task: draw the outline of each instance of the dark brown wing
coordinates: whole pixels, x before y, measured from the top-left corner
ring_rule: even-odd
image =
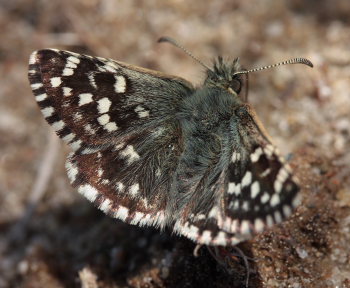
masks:
[[[260,232],[276,223],[279,223],[290,215],[299,202],[297,181],[291,173],[291,169],[272,144],[262,126],[252,110],[248,105],[244,105],[231,122],[230,130],[233,136],[231,143],[232,149],[228,150],[223,149],[218,157],[222,160],[215,167],[220,167],[221,171],[216,170],[216,175],[206,175],[207,178],[215,179],[213,183],[208,182],[207,186],[200,188],[188,202],[181,214],[186,216],[177,220],[174,229],[175,233],[181,234],[199,243],[209,245],[233,245],[250,238],[256,232]],[[196,209],[204,195],[209,201],[200,209]],[[228,146],[222,143],[221,147]]]
[[[71,183],[78,188],[78,191],[108,214],[132,224],[162,226],[166,225],[165,205],[169,196],[171,176],[177,164],[177,154],[180,149],[179,133],[174,120],[175,110],[179,101],[193,93],[193,85],[182,79],[108,59],[77,54],[71,52],[48,49],[35,52],[31,55],[29,65],[29,80],[37,102],[45,118],[58,134],[75,152],[70,155],[67,161],[67,170]]]

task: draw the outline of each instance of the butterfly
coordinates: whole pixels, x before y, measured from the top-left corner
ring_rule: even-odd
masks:
[[[247,71],[242,68],[238,59],[226,63],[219,56],[212,69],[206,66],[171,38],[162,37],[160,42],[169,42],[180,48],[206,67],[206,78],[202,86],[197,88],[184,79],[109,59],[53,49],[47,49],[33,52],[29,61],[29,79],[33,93],[44,117],[61,139],[73,149],[66,161],[67,172],[71,183],[77,190],[106,214],[130,224],[170,229],[175,233],[185,236],[199,244],[228,246],[245,240],[288,217],[300,201],[298,184],[289,166],[279,154],[252,108],[247,102],[244,92],[248,73],[284,64],[302,63],[312,67],[311,62],[303,58],[298,58],[272,65]]]

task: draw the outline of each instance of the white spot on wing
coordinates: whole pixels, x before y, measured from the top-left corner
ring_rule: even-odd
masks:
[[[241,157],[240,153],[239,153],[235,151],[234,151],[232,155],[231,160],[234,164],[235,162],[240,160],[240,155]]]
[[[120,69],[119,68],[114,62],[110,61],[109,60],[106,64],[116,69]]]
[[[271,206],[273,207],[279,204],[280,203],[280,199],[279,195],[275,193],[271,198],[270,203]]]
[[[108,214],[109,210],[110,212],[111,206],[110,208],[111,201],[109,199],[105,199],[101,204],[99,207],[99,209],[103,211],[104,213]]]
[[[110,118],[108,114],[105,114],[97,118],[98,122],[103,126],[107,124],[108,123],[109,123]]]
[[[36,63],[36,59],[37,51],[33,52],[30,56],[29,61],[30,66],[32,64],[34,64]]]
[[[76,179],[77,174],[78,176],[78,169],[76,165],[74,164],[69,160],[68,159],[65,166],[66,168],[68,177],[71,183],[73,183]]]
[[[83,94],[79,94],[79,106],[80,106],[93,102],[93,98],[92,100],[93,95],[90,93],[81,93]]]
[[[100,182],[105,185],[106,185],[110,183],[111,182],[107,179],[104,179]]]
[[[241,224],[240,230],[241,232],[241,234],[248,234],[250,233],[249,222],[250,224],[249,220],[243,220]]]
[[[293,173],[292,172],[292,170],[290,166],[291,165],[285,164],[284,167],[289,174]]]
[[[94,74],[92,73],[91,72],[88,76],[89,81],[92,87],[93,86],[96,90],[97,86],[94,78]]]
[[[206,218],[205,214],[198,214],[195,218],[195,220],[199,220],[198,221],[206,219]]]
[[[73,56],[69,56],[67,59],[67,60],[72,62],[76,64],[79,64],[80,63],[80,59],[77,57]]]
[[[33,83],[35,84],[31,84],[31,86],[32,90],[36,90],[44,86],[43,85],[42,83]]]
[[[236,184],[232,182],[229,182],[228,187],[228,193],[231,194],[239,195],[241,191],[241,184]]]
[[[253,163],[258,161],[260,157],[263,153],[262,148],[260,147],[258,147],[251,155],[250,157],[252,162],[253,162]]]
[[[43,101],[47,98],[47,94],[45,93],[35,96],[36,101],[39,102]]]
[[[125,186],[124,185],[122,182],[117,182],[116,185],[116,187],[119,192],[123,192]]]
[[[225,232],[221,231],[220,231],[214,239],[213,242],[218,245],[226,246],[227,242],[226,236]]]
[[[68,87],[63,87],[63,95],[66,97],[71,96],[71,93],[72,89]]]
[[[47,107],[41,110],[41,111],[45,118],[49,118],[48,117],[52,116],[52,115],[54,112],[54,108],[52,107]]]
[[[256,218],[254,222],[254,227],[256,232],[260,232],[263,231],[264,227],[264,223],[260,218]]]
[[[252,173],[249,171],[247,171],[244,176],[242,180],[241,185],[243,187],[250,185],[250,184],[252,180]]]
[[[279,211],[275,211],[274,216],[276,223],[278,223],[282,222],[282,217],[280,212]]]
[[[125,221],[128,216],[129,212],[129,209],[123,206],[119,206],[118,210],[115,213],[115,218],[121,219],[121,220]]]
[[[137,113],[138,113],[139,118],[149,117],[147,116],[149,116],[149,112],[148,110],[144,110],[146,109],[140,105],[139,105],[133,110]]]
[[[207,230],[204,230],[200,238],[200,242],[205,244],[209,244],[211,242],[212,238],[211,231]]]
[[[95,128],[94,130],[90,124],[88,124],[84,126],[84,130],[90,134],[93,135],[96,133]]]
[[[287,171],[283,166],[279,171],[278,175],[277,176],[278,179],[282,182],[283,182],[287,179],[289,175]]]
[[[231,230],[232,220],[230,217],[226,217],[224,221],[223,228],[224,230],[229,231]]]
[[[131,145],[127,145],[125,149],[120,152],[121,156],[128,158],[128,164],[129,164],[139,159],[140,158],[139,154],[135,151],[133,146]]]
[[[239,224],[238,226],[238,221],[239,220],[235,219],[232,221],[231,228],[231,233],[236,233],[238,232]]]
[[[288,177],[289,175],[287,170],[283,167],[281,167],[277,175],[276,179],[274,183],[274,188],[276,192],[276,193],[280,193],[282,190],[283,184]]]
[[[264,149],[265,154],[266,154],[270,157],[271,157],[274,151],[274,147],[270,144],[269,144],[265,146]]]
[[[139,112],[138,114],[140,118],[148,117],[149,115],[149,111],[141,111],[143,112]]]
[[[234,192],[236,196],[240,195],[241,191],[241,184],[237,184],[235,188]]]
[[[156,215],[153,218],[153,225],[155,226],[159,226],[164,227],[165,219],[165,214],[163,210],[159,211],[158,211]]]
[[[266,222],[268,227],[272,227],[274,223],[273,217],[270,215],[269,214],[266,218]]]
[[[253,199],[259,194],[260,190],[260,186],[258,181],[256,181],[252,184],[251,189],[251,198]]]
[[[88,154],[92,154],[97,152],[100,151],[100,148],[96,147],[89,147],[85,148],[82,152],[81,150],[81,154],[85,155]]]
[[[230,207],[231,208],[234,210],[237,210],[239,206],[239,202],[240,201],[237,200],[233,201],[233,204],[231,200]]]
[[[82,141],[81,140],[77,140],[77,141],[70,143],[71,148],[75,151],[79,149],[81,146]]]
[[[95,201],[99,193],[98,192],[95,188],[88,184],[84,184],[86,185],[83,185],[78,188],[78,192],[84,196],[90,201],[92,202]]]
[[[263,172],[261,173],[260,177],[262,178],[267,176],[271,171],[271,170],[272,169],[268,168]]]
[[[276,179],[274,183],[274,189],[276,193],[280,193],[282,190],[282,184],[280,180],[278,179]]]
[[[66,66],[65,67],[65,68],[69,68],[73,70],[76,68],[77,68],[77,64],[71,62],[67,62]]]
[[[150,214],[146,214],[145,217],[144,217],[140,220],[139,224],[142,228],[142,226],[152,224],[151,217],[151,215]]]
[[[69,68],[64,68],[62,75],[63,76],[70,76],[74,74],[74,73],[73,69]]]
[[[64,128],[65,125],[63,121],[61,120],[56,122],[55,122],[51,124],[51,125],[55,131],[58,131]]]
[[[145,214],[141,212],[136,212],[133,218],[130,222],[130,224],[134,224],[134,225],[139,223],[144,216]]]
[[[124,93],[126,89],[126,82],[124,76],[117,75],[119,76],[115,76],[116,82],[114,85],[115,91],[117,93]]]
[[[98,105],[98,107],[97,107],[100,114],[103,114],[108,112],[112,103],[107,97],[105,97],[97,101]]]
[[[249,206],[248,201],[244,201],[242,205],[242,210],[247,211],[249,210]]]
[[[107,123],[104,127],[107,131],[112,132],[113,132],[119,129],[118,128],[118,127],[115,122],[111,122]]]
[[[100,56],[96,57],[98,59],[102,62],[105,63],[107,62],[107,59],[102,57],[98,57]]]
[[[130,187],[129,192],[132,196],[132,197],[136,197],[139,193],[139,184],[137,183],[135,184],[134,184]]]
[[[195,241],[197,239],[199,232],[199,228],[193,225],[191,225],[188,230],[188,232],[187,237]]]
[[[236,183],[232,182],[230,182],[229,181],[227,190],[228,194],[232,194],[233,192],[234,190],[235,192]]]
[[[118,151],[119,150],[125,146],[125,143],[123,142],[121,143],[120,143],[116,145],[115,144],[114,151]]]
[[[61,85],[62,81],[61,82],[61,77],[54,77],[50,79],[51,85],[51,86],[55,88],[55,87],[59,87]]]
[[[83,119],[82,115],[78,112],[77,112],[73,114],[73,118],[75,121],[79,121]]]
[[[62,138],[62,140],[63,140],[68,143],[74,139],[75,135],[74,133],[71,133],[67,135]]]
[[[104,65],[103,68],[107,71],[114,73],[116,72],[116,69],[108,65]]]
[[[290,206],[288,205],[284,205],[283,208],[283,213],[285,217],[289,217],[292,213],[292,210]]]
[[[298,207],[296,206],[300,205],[301,201],[301,197],[302,198],[300,193],[296,195],[296,196],[292,201],[292,207]]]
[[[214,205],[212,209],[210,211],[208,215],[209,218],[216,218],[219,211],[218,207],[215,205]]]
[[[270,196],[266,191],[263,196],[261,198],[261,203],[264,204],[268,202],[270,198]]]

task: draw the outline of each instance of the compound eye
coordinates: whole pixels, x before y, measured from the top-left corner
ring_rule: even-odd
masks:
[[[242,84],[241,79],[240,79],[235,78],[231,80],[230,84],[230,88],[238,94],[240,93],[242,86]]]

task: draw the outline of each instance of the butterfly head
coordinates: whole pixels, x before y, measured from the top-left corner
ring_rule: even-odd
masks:
[[[236,74],[238,72],[243,71],[239,62],[239,58],[235,58],[232,62],[224,62],[222,57],[220,55],[214,63],[213,70],[208,70],[207,74],[207,78],[205,81],[205,85],[211,86],[215,86],[226,89],[232,94],[239,95],[243,87],[247,81],[246,75]]]

